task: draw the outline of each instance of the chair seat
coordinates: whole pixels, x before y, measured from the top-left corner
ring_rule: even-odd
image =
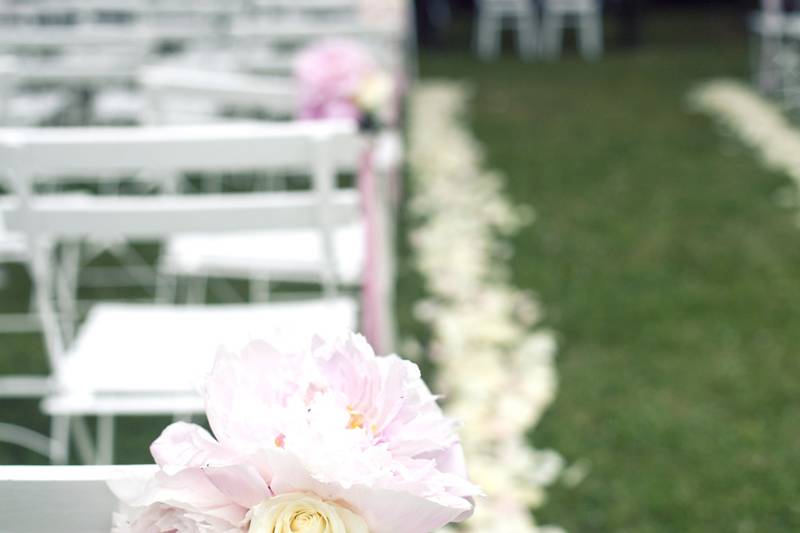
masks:
[[[26,126],[39,125],[54,116],[65,108],[71,102],[68,94],[61,92],[54,92],[48,91],[34,93],[13,95],[7,102],[6,119],[9,125]]]
[[[146,106],[145,101],[143,96],[131,90],[119,89],[108,89],[100,92],[95,98],[93,109],[93,115],[95,119],[101,123],[127,122],[140,120],[144,113]]]
[[[202,406],[196,393],[197,387],[210,370],[219,349],[239,350],[252,339],[277,339],[290,341],[317,332],[323,334],[355,329],[357,305],[351,298],[248,305],[186,306],[130,304],[103,304],[93,307],[66,357],[58,378],[59,392],[44,402],[44,410],[50,414],[96,414],[111,413],[146,414],[201,411]]]
[[[318,231],[312,229],[239,233],[232,235],[181,235],[173,237],[166,242],[162,265],[166,272],[174,274],[258,278],[289,281],[318,281],[322,278],[324,258],[321,241]],[[337,278],[344,284],[355,285],[360,283],[365,254],[364,227],[362,223],[355,223],[338,228],[334,235],[334,242],[337,266]]]

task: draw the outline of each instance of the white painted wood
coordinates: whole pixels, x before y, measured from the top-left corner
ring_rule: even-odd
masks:
[[[232,235],[190,234],[178,235],[167,240],[161,259],[162,272],[175,275],[213,276],[237,278],[273,280],[320,281],[320,267],[324,262],[324,251],[318,235],[312,230],[283,229],[270,231],[240,232]],[[337,225],[333,237],[337,279],[346,285],[357,286],[361,284],[365,257],[365,238],[363,221],[345,225]]]
[[[6,443],[26,448],[38,453],[44,457],[48,457],[51,451],[52,441],[48,437],[26,428],[16,425],[4,423],[0,423],[0,442]]]
[[[305,338],[314,333],[340,333],[356,327],[357,304],[348,297],[329,300],[323,300],[217,305],[97,304],[91,311],[65,358],[59,385],[79,398],[81,394],[102,397],[127,397],[142,393],[182,395],[194,393],[213,366],[213,362],[220,349],[237,352],[253,339]]]
[[[114,197],[99,197],[83,195],[45,195],[34,198],[24,204],[20,199],[10,198],[0,202],[0,207],[10,229],[40,238],[52,239],[121,237],[133,240],[157,239],[185,232],[223,233],[228,232],[294,228],[313,228],[317,226],[319,200],[312,191],[179,196],[173,195]],[[338,225],[356,222],[360,219],[359,198],[355,190],[336,192],[331,199],[331,224]]]
[[[129,480],[143,480],[153,475],[156,467],[149,465],[136,466],[90,467],[80,466],[0,466],[0,533],[40,533],[51,531],[62,533],[107,533],[111,530],[112,517],[118,506],[117,500],[109,487],[109,483],[118,483]]]
[[[41,375],[14,375],[12,376],[0,375],[0,398],[40,398],[51,392],[53,388],[53,383],[49,376]]]
[[[228,105],[246,106],[263,110],[272,115],[281,116],[292,116],[296,109],[296,88],[293,81],[285,77],[270,77],[242,74],[234,72],[166,65],[147,68],[139,74],[139,82],[147,96],[152,107],[151,121],[157,123],[170,123],[165,117],[190,99],[208,102],[212,110],[217,111]]]
[[[283,331],[288,333],[356,329],[356,304],[349,298],[242,306],[177,307],[99,306],[92,310],[73,343],[64,334],[51,297],[54,292],[50,252],[54,243],[92,238],[152,239],[187,232],[263,231],[270,228],[311,229],[322,233],[324,268],[331,273],[335,264],[330,244],[335,226],[360,221],[360,198],[355,190],[333,190],[336,166],[354,166],[356,158],[352,154],[344,161],[345,150],[359,145],[352,123],[325,122],[221,127],[0,130],[0,162],[9,172],[17,197],[0,199],[0,209],[11,231],[21,231],[31,244],[30,260],[45,339],[58,391],[43,404],[54,417],[53,439],[62,444],[70,431],[72,416],[103,415],[97,446],[92,446],[85,431],[75,433],[80,452],[90,460],[111,461],[113,443],[112,415],[196,412],[202,407],[192,393],[199,378],[209,371],[215,349],[225,340],[244,339]],[[32,195],[30,176],[43,172],[57,174],[69,170],[99,173],[137,169],[144,165],[161,170],[222,170],[305,167],[314,177],[313,191],[271,193],[139,196]],[[55,448],[54,456],[66,457],[64,448]]]
[[[307,169],[313,160],[316,143],[322,139],[334,143],[334,162],[339,170],[353,170],[360,146],[355,124],[349,121],[335,121],[228,124],[187,127],[183,126],[100,128],[47,128],[25,129],[0,128],[0,162],[20,175],[63,173],[89,171],[96,173],[138,170],[142,169],[176,171],[250,170],[284,168]]]

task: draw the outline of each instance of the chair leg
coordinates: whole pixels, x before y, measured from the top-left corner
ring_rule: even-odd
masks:
[[[584,58],[590,60],[597,60],[602,54],[602,22],[598,13],[581,15],[580,26],[580,41],[581,51]]]
[[[492,23],[490,35],[491,37],[491,59],[495,59],[500,55],[502,48],[502,41],[503,19],[500,17],[496,16],[492,18]]]
[[[77,305],[78,295],[78,281],[80,273],[81,252],[80,243],[70,242],[64,246],[58,272],[58,294],[62,317],[62,325],[65,338],[68,342],[73,338],[79,318]]]
[[[96,464],[113,464],[114,438],[114,417],[111,415],[103,415],[98,417],[97,451],[96,456]]]
[[[496,57],[499,49],[500,31],[499,22],[495,16],[488,13],[482,12],[478,15],[476,37],[477,52],[480,58],[484,60],[489,60]]]
[[[473,49],[480,59],[484,59],[484,35],[486,22],[485,21],[486,15],[479,10],[476,16],[474,24],[472,40],[473,40]]]
[[[761,38],[760,49],[760,55],[758,69],[758,84],[763,93],[770,94],[776,94],[781,86],[779,71],[777,67],[777,58],[780,54],[781,46],[780,39],[765,36]]]
[[[94,447],[92,440],[85,418],[81,417],[77,417],[70,421],[75,430],[74,433],[75,437],[76,447],[80,460],[82,464],[90,464],[94,463],[95,453]]]
[[[520,56],[525,60],[531,60],[535,58],[538,52],[537,48],[538,38],[537,33],[536,16],[532,13],[517,17],[517,43]]]
[[[54,416],[51,420],[50,460],[53,464],[60,465],[67,464],[69,457],[69,439],[70,419],[66,416]]]
[[[542,37],[543,49],[545,56],[549,59],[555,59],[559,57],[561,53],[561,45],[563,29],[563,20],[562,16],[554,13],[545,13],[542,26]]]
[[[169,274],[162,274],[157,277],[155,291],[155,301],[161,303],[175,303],[177,296],[177,276]]]
[[[202,276],[200,277],[196,277],[188,280],[187,303],[194,304],[204,303],[206,298],[208,277]]]
[[[251,303],[269,301],[271,297],[271,282],[267,279],[252,279],[249,283],[249,298]]]

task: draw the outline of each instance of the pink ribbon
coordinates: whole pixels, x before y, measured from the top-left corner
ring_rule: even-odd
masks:
[[[377,220],[378,213],[376,183],[374,164],[374,155],[375,145],[373,139],[369,139],[366,147],[361,156],[358,178],[358,184],[365,223],[365,262],[363,272],[361,299],[362,323],[362,332],[378,354],[383,350],[381,343],[382,320],[380,308],[379,275],[378,252],[379,250]]]

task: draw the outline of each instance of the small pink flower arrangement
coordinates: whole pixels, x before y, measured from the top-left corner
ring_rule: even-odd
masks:
[[[252,342],[240,354],[220,353],[205,386],[206,413],[214,436],[197,425],[178,423],[168,426],[150,448],[159,470],[140,491],[120,495],[127,507],[115,520],[117,532],[209,533],[226,532],[275,533],[285,532],[328,533],[425,533],[470,516],[478,489],[467,479],[461,446],[452,420],[445,418],[415,365],[394,355],[379,358],[361,336],[352,334],[330,340],[315,337],[300,349],[280,349],[266,342]]]
[[[298,117],[304,119],[350,118],[369,128],[375,128],[393,122],[396,118],[396,84],[392,76],[382,70],[366,48],[355,42],[342,39],[330,39],[311,45],[300,53],[294,65],[294,73],[298,87]]]

